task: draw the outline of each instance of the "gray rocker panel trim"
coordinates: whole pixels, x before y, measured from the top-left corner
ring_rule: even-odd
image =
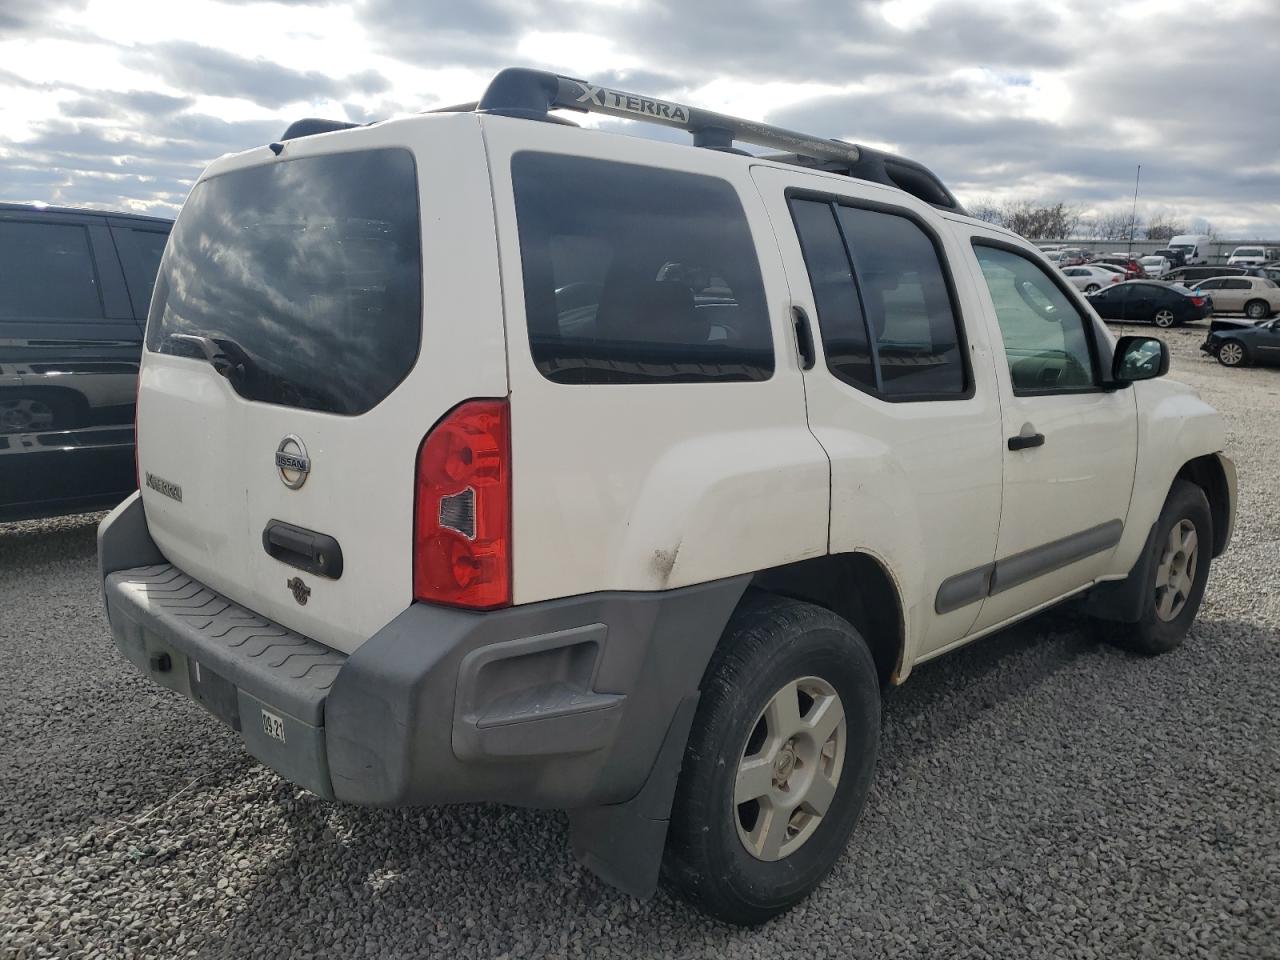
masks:
[[[1039,577],[1114,547],[1119,543],[1124,527],[1122,520],[1116,519],[950,577],[940,585],[935,600],[935,612],[944,614],[1021,585]]]

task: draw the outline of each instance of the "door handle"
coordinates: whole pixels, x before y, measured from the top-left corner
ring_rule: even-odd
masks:
[[[806,371],[814,368],[816,357],[811,326],[806,312],[801,306],[792,306],[793,323],[797,347],[801,362],[801,369]]]
[[[1041,433],[1035,432],[1028,424],[1019,435],[1008,438],[1008,450],[1015,451],[1043,446],[1045,442],[1045,436]]]
[[[272,519],[264,529],[262,536],[264,550],[271,556],[281,562],[305,571],[331,579],[339,579],[343,571],[343,558],[340,546],[334,537]]]

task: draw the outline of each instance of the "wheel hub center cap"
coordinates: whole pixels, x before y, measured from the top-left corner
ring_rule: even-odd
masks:
[[[785,785],[795,767],[796,759],[794,748],[790,743],[779,752],[774,764],[774,785],[780,787]]]

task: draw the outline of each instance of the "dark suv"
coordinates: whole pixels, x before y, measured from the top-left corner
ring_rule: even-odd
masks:
[[[153,284],[172,221],[135,215],[0,202],[0,522],[110,507],[134,489],[134,405],[143,331]]]

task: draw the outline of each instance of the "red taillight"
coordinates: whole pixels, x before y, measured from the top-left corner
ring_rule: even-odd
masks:
[[[482,609],[511,604],[511,500],[509,403],[504,399],[467,400],[435,425],[419,447],[416,471],[414,547],[414,596],[417,600]]]
[[[1198,296],[1192,296],[1191,301],[1193,306],[1200,307],[1205,305],[1205,298]]]

